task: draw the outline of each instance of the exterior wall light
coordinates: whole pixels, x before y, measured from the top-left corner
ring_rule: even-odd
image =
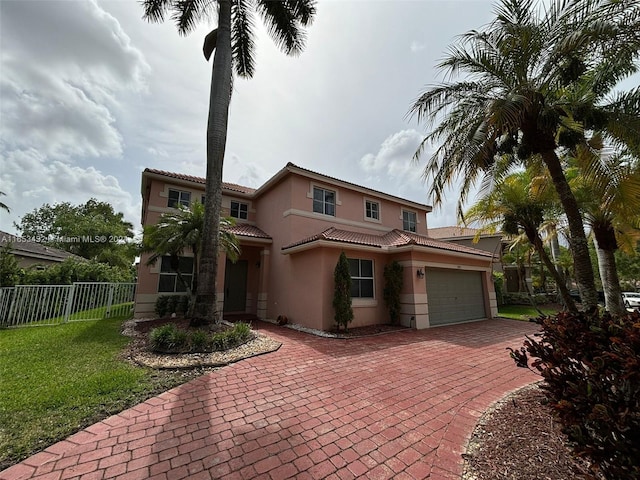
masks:
[[[425,274],[424,269],[422,268],[418,268],[417,273],[417,277],[421,279],[424,278]]]

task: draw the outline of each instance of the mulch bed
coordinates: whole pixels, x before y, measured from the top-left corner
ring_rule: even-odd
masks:
[[[499,402],[481,418],[473,433],[465,455],[465,470],[463,480],[600,480],[590,474],[588,460],[574,455],[558,421],[554,417],[551,407],[547,404],[545,395],[536,384],[515,392]]]

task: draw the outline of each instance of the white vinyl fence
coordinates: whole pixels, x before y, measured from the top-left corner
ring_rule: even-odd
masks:
[[[0,325],[5,327],[16,326],[55,325],[73,321],[93,320],[127,315],[132,311],[136,284],[132,283],[78,282],[71,285],[22,285],[0,288]]]

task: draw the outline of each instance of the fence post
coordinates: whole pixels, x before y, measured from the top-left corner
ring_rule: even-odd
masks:
[[[105,318],[110,318],[111,308],[113,301],[115,284],[110,282],[109,286],[109,290],[108,297],[107,306],[105,314]]]
[[[64,316],[63,323],[68,323],[69,319],[70,319],[73,301],[74,300],[75,284],[71,284],[69,289],[69,293],[67,298],[67,302]]]
[[[18,293],[18,286],[14,286],[13,289],[14,287],[13,293],[10,298],[10,303],[9,310],[7,318],[7,325],[10,325],[13,317],[15,301],[17,297]]]

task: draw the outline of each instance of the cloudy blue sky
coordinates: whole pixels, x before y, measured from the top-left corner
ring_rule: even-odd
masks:
[[[142,20],[141,6],[133,0],[0,0],[0,190],[7,194],[0,200],[11,207],[11,213],[0,212],[0,230],[15,232],[13,222],[42,204],[66,201],[79,204],[93,197],[109,202],[139,229],[141,204],[140,175],[145,167],[205,176],[205,139],[210,69],[201,52],[203,37],[215,24],[205,25],[187,37],[179,37],[173,24],[150,24]],[[492,19],[492,3],[484,0],[414,1],[382,0],[320,0],[304,53],[295,59],[279,52],[261,26],[258,30],[255,78],[235,81],[224,173],[225,181],[258,187],[288,162],[415,201],[430,204],[420,165],[412,164],[411,157],[424,132],[422,125],[405,117],[413,101],[426,86],[442,79],[435,66],[457,35],[486,24]],[[429,226],[455,225],[455,205],[459,193],[453,190],[449,201],[429,216]]]

